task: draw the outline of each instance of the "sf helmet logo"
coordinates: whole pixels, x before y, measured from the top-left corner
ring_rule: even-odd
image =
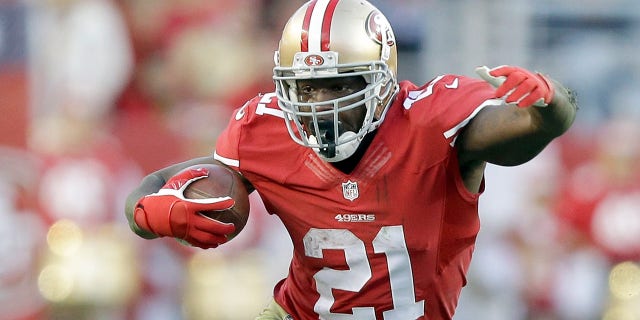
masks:
[[[319,66],[324,64],[324,59],[322,56],[314,54],[313,54],[305,57],[304,62],[307,66]]]
[[[392,30],[390,23],[388,21],[379,11],[375,10],[370,13],[366,21],[366,29],[368,34],[371,39],[380,44],[383,44],[383,42],[388,46],[395,46],[395,37]]]

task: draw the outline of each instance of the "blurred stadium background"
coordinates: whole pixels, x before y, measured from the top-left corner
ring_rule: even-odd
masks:
[[[290,241],[274,217],[267,216],[255,195],[249,225],[237,239],[217,250],[201,251],[184,247],[171,240],[145,241],[134,236],[128,229],[122,210],[125,196],[145,174],[172,162],[212,153],[216,137],[232,111],[257,92],[271,92],[272,55],[285,20],[303,1],[281,0],[1,0],[0,13],[0,320],[54,319],[147,320],[252,319],[269,300],[273,284],[286,274],[291,250]],[[516,64],[549,73],[578,92],[580,107],[576,126],[534,161],[516,168],[488,167],[487,190],[481,202],[482,227],[467,286],[463,293],[455,320],[576,320],[581,319],[640,320],[640,108],[634,105],[640,101],[640,0],[380,0],[374,1],[393,23],[400,46],[400,78],[424,82],[443,72],[471,75],[476,65]]]

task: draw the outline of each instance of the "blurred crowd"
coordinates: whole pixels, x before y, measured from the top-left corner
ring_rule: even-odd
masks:
[[[234,109],[259,92],[272,92],[273,53],[287,17],[304,1],[282,0],[5,0],[0,2],[0,269],[0,320],[64,319],[147,320],[252,319],[269,300],[273,285],[286,274],[292,247],[277,218],[266,214],[258,196],[253,193],[250,223],[236,239],[218,249],[205,251],[186,247],[171,239],[143,240],[130,232],[123,211],[125,197],[143,176],[170,163],[212,153],[217,136]],[[640,47],[640,5],[632,1],[604,1],[374,0],[391,21],[400,45],[399,78],[424,82],[443,72],[471,74],[474,65],[519,64],[545,71],[577,90],[580,107],[576,126],[531,162],[517,168],[488,167],[480,212],[483,226],[456,320],[488,319],[497,320],[640,320],[640,166],[640,115],[633,103],[638,96],[640,62],[631,54]]]

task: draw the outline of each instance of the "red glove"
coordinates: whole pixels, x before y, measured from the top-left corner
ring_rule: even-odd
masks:
[[[185,199],[183,192],[192,182],[207,177],[209,173],[207,169],[200,168],[198,169],[189,169],[174,176],[156,193],[148,195],[140,199],[136,205],[134,213],[135,223],[142,229],[157,235],[178,238],[186,241],[190,244],[204,249],[214,248],[227,241],[227,235],[235,231],[235,227],[232,223],[226,224],[207,217],[198,212],[203,211],[212,211],[230,209],[236,202],[230,197],[199,199]]]
[[[495,95],[499,98],[504,97],[506,103],[514,103],[519,107],[528,107],[532,106],[545,107],[550,103],[554,95],[554,87],[548,79],[539,73],[533,73],[520,67],[510,66],[501,66],[491,69],[484,66],[476,68],[476,72],[485,80],[497,88]]]

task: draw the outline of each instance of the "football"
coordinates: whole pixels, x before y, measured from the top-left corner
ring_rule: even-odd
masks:
[[[184,194],[185,198],[192,199],[197,199],[212,198],[228,196],[235,200],[235,205],[229,209],[220,211],[205,211],[200,213],[204,215],[221,222],[234,224],[236,229],[229,237],[230,240],[237,235],[244,227],[248,220],[250,209],[250,205],[247,190],[243,183],[241,176],[236,171],[221,165],[216,165],[207,164],[203,165],[197,165],[186,169],[191,169],[195,167],[209,169],[209,176],[193,182],[185,189]]]

